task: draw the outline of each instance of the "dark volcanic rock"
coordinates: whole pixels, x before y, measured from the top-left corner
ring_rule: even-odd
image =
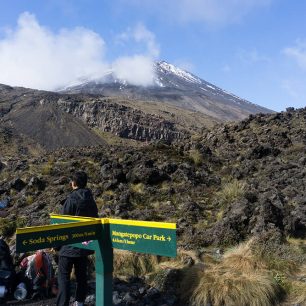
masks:
[[[101,168],[100,172],[101,174],[101,178],[104,180],[109,180],[113,181],[116,180],[118,184],[126,181],[126,176],[123,170],[121,165],[117,163],[112,163],[114,164],[109,163],[105,163]]]
[[[291,218],[288,220],[291,220],[292,224],[291,235],[304,239],[306,238],[306,207],[305,202],[303,205],[299,205],[291,214]]]
[[[26,185],[26,184],[22,179],[18,178],[14,179],[10,184],[10,186],[13,190],[14,189],[18,191],[21,191]]]
[[[257,146],[251,150],[250,155],[249,153],[249,158],[251,159],[255,158],[256,159],[260,159],[267,156],[271,155],[275,157],[276,156],[280,153],[280,150],[272,147],[268,145],[264,146],[263,145],[259,145]]]
[[[5,168],[5,164],[0,161],[0,173],[1,171],[2,170]]]
[[[216,244],[225,245],[234,244],[240,241],[245,239],[250,232],[249,227],[250,217],[251,219],[254,207],[245,199],[239,201],[232,204],[224,214],[225,216],[221,221],[217,222],[215,226],[206,233],[205,238],[207,245],[212,243]]]
[[[205,131],[193,139],[182,140],[180,144],[165,145],[164,143],[148,144],[138,147],[111,146],[87,147],[57,150],[36,158],[19,160],[15,158],[2,159],[7,166],[1,173],[0,189],[2,194],[12,194],[12,207],[21,217],[32,211],[33,215],[30,223],[35,224],[48,219],[39,217],[45,213],[59,212],[63,202],[69,191],[68,178],[75,169],[83,169],[89,173],[89,186],[95,194],[101,216],[127,218],[153,221],[169,221],[178,222],[178,244],[183,247],[196,247],[212,244],[233,244],[272,229],[283,235],[289,235],[295,237],[305,237],[305,216],[306,178],[305,160],[306,144],[306,108],[289,114],[252,116],[242,122],[216,126],[213,131]],[[52,171],[45,171],[47,166],[52,165]],[[22,178],[26,181],[21,183],[16,177]],[[22,192],[15,193],[13,188]],[[33,168],[38,172],[33,175]],[[284,139],[290,140],[283,144]],[[30,182],[27,187],[24,182]],[[75,103],[74,97],[70,99]]]
[[[188,202],[184,203],[179,206],[179,210],[181,215],[185,217],[183,218],[188,221],[189,224],[197,223],[197,222],[201,217],[201,209],[199,205],[197,203],[193,202]]]
[[[172,162],[173,163],[169,163],[168,162],[164,163],[161,167],[162,172],[163,171],[169,175],[170,175],[175,172],[178,168],[178,165],[177,164]]]
[[[170,179],[170,178],[166,173],[159,169],[152,166],[153,167],[148,167],[141,165],[133,169],[127,174],[127,178],[130,182],[135,183],[143,182],[144,183],[150,185],[154,185]]]
[[[32,177],[29,182],[28,185],[30,187],[32,187],[36,189],[41,191],[45,189],[46,185],[46,182],[37,177]]]

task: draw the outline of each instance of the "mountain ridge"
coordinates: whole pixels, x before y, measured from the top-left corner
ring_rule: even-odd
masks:
[[[130,101],[119,98],[85,94],[65,94],[35,90],[19,87],[12,87],[0,84],[0,125],[5,132],[9,129],[11,134],[18,135],[23,139],[23,143],[33,143],[48,150],[53,150],[64,147],[105,145],[104,135],[110,138],[123,138],[141,141],[155,141],[162,140],[168,143],[175,142],[199,132],[204,128],[210,127],[219,122],[204,114],[181,109],[167,103],[159,104],[136,101]],[[3,137],[8,137],[4,131]],[[111,133],[112,137],[104,133]]]
[[[59,92],[70,93],[97,94],[107,96],[115,96],[131,100],[135,99],[150,102],[166,102],[181,108],[200,112],[220,120],[225,121],[240,120],[246,118],[248,115],[258,113],[271,113],[273,111],[250,102],[226,91],[186,71],[164,61],[154,63],[155,76],[153,81],[155,85],[145,86],[138,86],[129,84],[126,80],[117,78],[111,70],[102,78],[81,83],[81,84],[64,88]]]

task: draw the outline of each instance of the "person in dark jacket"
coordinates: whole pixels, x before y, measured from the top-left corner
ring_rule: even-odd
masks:
[[[85,297],[86,299],[87,283],[87,256],[92,253],[92,251],[78,248],[67,245],[62,247],[59,251],[58,274],[58,281],[59,289],[57,297],[57,306],[64,306],[69,305],[70,295],[70,276],[73,266],[75,270],[76,282],[75,305],[80,306],[84,305]],[[73,190],[67,198],[62,208],[61,214],[66,215],[93,217],[98,217],[98,211],[97,206],[90,189],[86,188],[87,182],[87,174],[82,171],[78,171],[73,176],[70,183]]]

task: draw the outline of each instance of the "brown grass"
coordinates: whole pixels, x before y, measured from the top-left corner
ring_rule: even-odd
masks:
[[[297,281],[293,281],[291,284],[291,286],[288,298],[287,300],[293,305],[297,305],[306,306],[306,284],[305,282]]]
[[[240,270],[246,272],[250,272],[258,270],[262,270],[266,269],[266,266],[264,262],[260,259],[255,257],[250,248],[250,243],[252,243],[252,241],[249,242],[244,244],[241,244],[237,247],[229,251],[224,255],[223,264],[235,270]]]
[[[226,206],[230,204],[234,201],[242,197],[245,192],[245,189],[246,185],[243,181],[234,180],[233,181],[226,183],[220,191],[216,193],[218,200],[221,204],[222,206]]]
[[[132,184],[130,185],[130,189],[132,192],[140,194],[144,194],[145,193],[144,191],[145,187],[143,183],[138,183],[136,184]]]
[[[189,156],[190,158],[196,166],[200,166],[203,162],[203,157],[200,151],[195,149],[194,150],[190,150],[189,152]]]
[[[272,273],[266,270],[266,265],[253,255],[250,248],[250,243],[246,243],[228,251],[221,262],[208,265],[196,265],[190,269],[186,269],[180,290],[182,300],[190,302],[194,306],[200,306],[210,304],[216,306],[232,306],[237,305],[241,306],[245,305],[252,306],[269,306],[275,304],[279,298],[281,291],[280,287],[273,277]]]
[[[246,273],[232,269],[226,266],[220,265],[206,272],[202,275],[198,285],[193,292],[191,296],[192,305],[198,306],[210,303],[215,306],[224,306],[222,305],[234,306],[238,305],[241,306],[245,305],[254,306],[269,306],[274,304],[277,299],[279,290],[276,283],[271,276],[266,273],[252,272],[254,273]]]
[[[114,255],[114,274],[117,276],[143,276],[147,274],[155,271],[158,265],[159,261],[158,257],[153,255],[142,254],[138,254],[127,251],[115,250]]]

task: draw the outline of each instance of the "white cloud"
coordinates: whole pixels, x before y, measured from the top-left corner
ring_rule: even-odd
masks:
[[[27,12],[20,15],[16,29],[7,29],[0,41],[0,83],[16,86],[22,86],[48,90],[52,90],[75,83],[82,78],[92,79],[101,77],[113,66],[118,77],[123,76],[128,77],[128,81],[134,84],[148,85],[152,83],[154,72],[150,67],[149,63],[153,64],[153,55],[158,55],[154,35],[143,26],[135,29],[135,43],[146,42],[147,50],[146,54],[138,54],[135,56],[118,58],[113,64],[106,61],[104,57],[106,50],[106,44],[102,37],[96,33],[88,29],[80,27],[72,29],[62,29],[56,33],[45,27],[39,24],[34,15]]]
[[[129,28],[124,32],[117,36],[117,42],[123,44],[127,44],[132,43],[132,45],[138,44],[139,45],[144,45],[144,49],[143,54],[136,54],[131,56],[127,56],[121,57],[114,61],[112,68],[116,77],[125,80],[130,83],[136,85],[141,85],[143,86],[152,85],[154,81],[154,60],[159,56],[160,50],[158,43],[156,41],[155,35],[150,31],[141,23],[140,23],[133,28]]]
[[[160,52],[160,48],[157,42],[156,41],[155,34],[150,31],[141,23],[139,23],[133,28],[129,28],[124,32],[118,35],[117,38],[117,42],[124,44],[128,42],[132,42],[140,44],[144,44],[145,48],[146,55],[149,57],[156,58],[158,57]]]
[[[240,21],[243,18],[255,9],[269,6],[273,0],[166,0],[168,1],[160,0],[123,0],[124,3],[130,5],[138,6],[143,9],[157,11],[159,15],[171,20],[178,22],[202,22],[215,25],[223,25]]]
[[[46,28],[39,25],[34,15],[28,13],[24,13],[19,17],[17,29],[9,31],[5,37],[0,42],[0,82],[12,85],[16,85],[44,89],[54,89],[60,86],[70,83],[83,76],[88,77],[99,77],[106,68],[106,64],[103,60],[103,55],[105,48],[105,44],[102,38],[92,31],[82,28],[76,28],[72,30],[61,30],[58,34],[53,33]]]
[[[306,69],[306,41],[301,40],[297,40],[296,44],[292,47],[288,47],[283,50],[283,53],[289,57],[296,61],[296,62],[302,69]]]
[[[153,84],[154,78],[154,69],[152,60],[148,56],[136,55],[129,57],[122,57],[116,60],[113,64],[113,69],[116,76],[120,79],[126,80],[129,83],[136,85],[141,85],[145,86],[148,85]],[[139,68],[135,70],[135,67]]]

